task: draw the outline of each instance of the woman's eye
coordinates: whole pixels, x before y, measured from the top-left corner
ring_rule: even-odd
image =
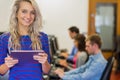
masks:
[[[31,14],[35,14],[35,11],[32,11]]]
[[[22,13],[27,13],[27,11],[25,10],[23,10]]]

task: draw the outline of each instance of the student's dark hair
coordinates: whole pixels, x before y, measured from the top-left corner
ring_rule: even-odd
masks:
[[[78,42],[78,51],[85,51],[85,42],[86,38],[83,34],[79,34],[73,39]]]
[[[68,30],[72,32],[74,32],[78,34],[79,34],[79,28],[78,28],[75,26],[71,26]]]
[[[86,40],[86,41],[90,41],[92,45],[96,43],[97,44],[99,48],[101,48],[102,42],[102,41],[99,35],[97,34],[92,34],[94,35],[90,35]]]

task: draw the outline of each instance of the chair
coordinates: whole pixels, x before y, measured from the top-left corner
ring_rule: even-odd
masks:
[[[114,57],[112,56],[113,57],[109,57],[107,61],[108,61],[107,65],[106,66],[105,70],[104,70],[100,80],[110,80],[110,76],[111,74],[114,61]]]

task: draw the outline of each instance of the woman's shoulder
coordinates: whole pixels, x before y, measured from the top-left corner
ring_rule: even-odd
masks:
[[[80,52],[83,54],[87,54],[87,52],[85,51]]]
[[[43,32],[40,32],[40,35],[43,36],[47,36],[47,34]]]
[[[46,33],[42,32],[40,32],[40,37],[43,38],[48,38],[48,35]]]
[[[0,39],[3,40],[5,40],[9,38],[10,34],[9,32],[4,32],[4,33],[0,35]]]
[[[86,51],[82,51],[82,53],[81,51],[79,56],[87,56],[87,52]]]

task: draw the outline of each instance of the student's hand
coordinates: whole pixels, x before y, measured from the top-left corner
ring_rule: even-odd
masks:
[[[59,64],[65,67],[68,67],[68,62],[67,64],[66,60],[59,60]]]
[[[13,59],[13,58],[9,56],[5,58],[5,63],[8,67],[9,68],[13,67],[14,65],[18,63],[18,60],[17,59]]]
[[[64,71],[61,69],[57,69],[53,72],[56,74],[61,78],[64,76]]]
[[[44,64],[46,62],[47,62],[48,55],[45,53],[38,53],[38,55],[34,55],[33,57],[35,61],[36,59],[39,63]]]

